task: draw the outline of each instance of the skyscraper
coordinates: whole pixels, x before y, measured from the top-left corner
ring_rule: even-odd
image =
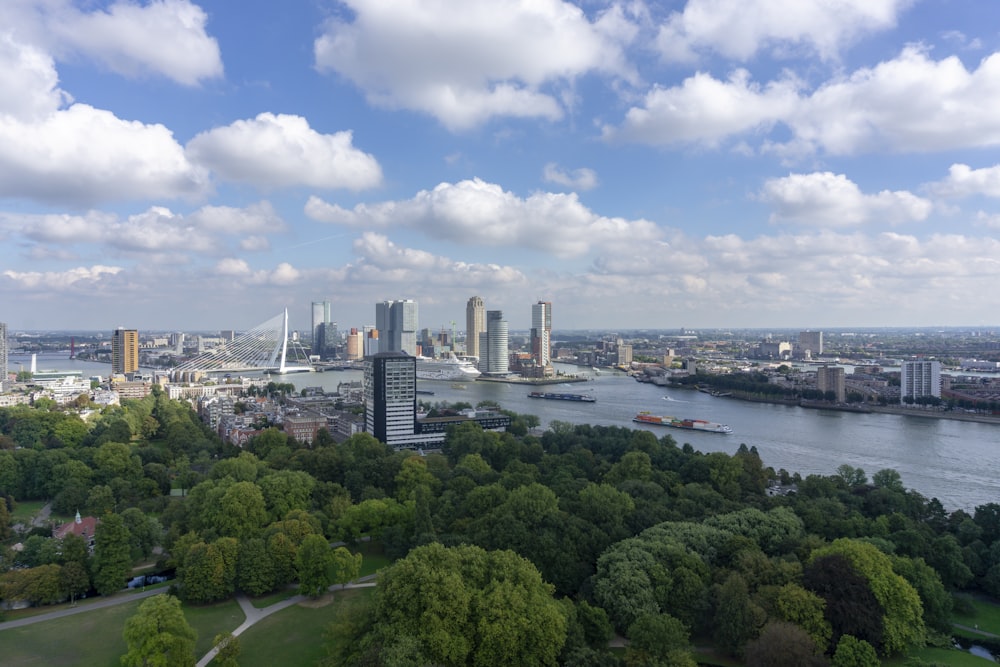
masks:
[[[473,296],[467,301],[466,318],[466,354],[471,356],[480,357],[479,336],[486,331],[486,314],[484,300],[478,296]]]
[[[396,448],[414,448],[440,440],[440,434],[421,434],[416,420],[416,358],[401,352],[387,352],[366,358],[364,376],[365,415],[366,431],[380,441]]]
[[[124,374],[133,373],[138,370],[139,362],[139,340],[138,331],[119,327],[114,331],[111,342],[112,354],[112,374]]]
[[[540,301],[532,306],[531,349],[536,365],[540,367],[546,367],[551,365],[551,353],[552,303]]]
[[[901,403],[907,403],[907,396],[912,400],[924,397],[933,397],[940,398],[941,394],[940,362],[935,360],[905,361],[901,363]]]
[[[799,333],[798,342],[801,349],[804,355],[808,352],[808,356],[820,356],[823,352],[823,333],[820,331],[804,331]]]
[[[490,375],[505,375],[509,373],[509,346],[508,342],[509,334],[507,321],[503,319],[503,312],[498,310],[492,310],[486,312],[486,331],[479,336],[480,357],[479,369],[482,373]]]
[[[312,350],[314,354],[321,354],[323,346],[323,337],[320,328],[321,325],[331,323],[331,304],[326,300],[321,302],[312,302],[311,307],[311,314]]]
[[[8,383],[8,354],[7,331],[7,325],[0,321],[0,393],[6,391]]]
[[[417,356],[417,339],[418,317],[417,303],[412,300],[387,300],[376,305],[376,328],[379,333],[379,352],[404,352],[412,356]]]

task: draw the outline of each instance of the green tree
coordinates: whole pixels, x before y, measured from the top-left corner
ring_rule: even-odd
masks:
[[[213,645],[219,650],[213,663],[222,667],[239,667],[238,659],[242,649],[239,638],[229,633],[224,633],[214,636]]]
[[[713,635],[717,643],[732,654],[738,655],[747,641],[755,636],[765,619],[765,612],[751,600],[746,582],[739,573],[731,573],[721,585],[717,587],[715,594],[715,612],[713,622]]]
[[[181,585],[181,593],[186,601],[197,603],[205,603],[223,599],[228,596],[226,576],[226,564],[221,552],[215,545],[199,542],[188,549],[178,575]]]
[[[331,574],[332,552],[326,538],[320,535],[312,534],[307,536],[299,547],[296,557],[296,569],[298,576],[300,593],[314,597],[322,595],[333,582]]]
[[[70,561],[62,566],[61,575],[61,584],[62,588],[70,597],[71,603],[74,603],[77,596],[87,592],[90,588],[90,580],[87,572],[83,565],[76,561]]]
[[[681,621],[667,614],[650,614],[641,617],[628,628],[628,635],[630,642],[625,659],[627,665],[640,665],[663,664],[673,667],[695,667],[696,663],[691,655],[688,631]]]
[[[239,589],[252,596],[259,596],[274,589],[275,585],[274,567],[264,541],[259,538],[251,538],[240,543],[239,548],[237,567],[237,585]]]
[[[758,638],[748,643],[745,650],[745,664],[749,667],[809,667],[825,665],[826,661],[822,656],[822,651],[805,631],[794,624],[783,622],[773,622],[766,625]]]
[[[122,517],[117,514],[107,514],[102,517],[95,530],[95,547],[93,561],[93,585],[100,595],[109,595],[122,589],[125,585],[131,570],[131,537]]]
[[[344,547],[338,547],[332,551],[330,561],[331,580],[333,584],[345,584],[356,579],[360,573],[362,561],[362,554],[352,554],[349,550]]]
[[[120,659],[123,667],[189,667],[195,664],[194,652],[196,632],[186,621],[177,597],[160,594],[143,601],[135,615],[126,620],[123,633],[128,652]]]
[[[873,646],[867,642],[856,638],[850,635],[843,635],[838,643],[832,661],[833,667],[878,667],[881,663]]]
[[[243,539],[258,535],[268,520],[264,497],[259,487],[251,482],[236,482],[227,488],[219,501],[219,509],[215,517],[215,527],[221,535]]]

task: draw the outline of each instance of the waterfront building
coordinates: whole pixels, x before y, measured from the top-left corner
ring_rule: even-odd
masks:
[[[316,338],[313,339],[312,353],[323,358],[331,358],[336,355],[338,346],[340,345],[340,335],[336,323],[330,322],[320,323],[317,329]]]
[[[820,356],[823,352],[823,333],[820,331],[804,331],[799,333],[798,340],[798,345],[803,357],[809,358],[813,356]]]
[[[364,328],[363,339],[363,357],[368,357],[379,353],[379,331],[375,327],[366,325]]]
[[[139,364],[139,340],[138,331],[119,327],[113,334],[111,343],[112,353],[112,374],[130,374],[138,370]]]
[[[843,403],[846,399],[846,387],[845,370],[843,367],[828,365],[824,364],[817,369],[817,390],[825,392],[830,391],[834,392],[836,402]]]
[[[414,357],[418,355],[417,342],[418,312],[417,301],[408,300],[389,300],[376,304],[376,328],[379,332],[379,352],[402,352]]]
[[[481,373],[488,375],[509,375],[509,331],[507,321],[503,319],[503,312],[498,310],[492,310],[486,312],[486,330],[479,337],[480,354],[478,367]]]
[[[486,314],[484,300],[478,296],[473,296],[468,301],[466,311],[466,354],[470,356],[480,357],[479,339],[480,335],[486,331]]]
[[[941,397],[941,390],[940,361],[905,361],[901,363],[900,387],[901,403],[907,403],[907,396],[914,400],[923,397]]]
[[[320,326],[331,323],[331,305],[329,301],[311,302],[311,324],[312,346],[312,353],[318,355],[322,354],[323,340],[322,332]]]
[[[0,322],[0,393],[4,393],[9,385],[8,372],[8,354],[7,327],[6,323]]]
[[[423,434],[419,432],[416,405],[416,357],[399,352],[382,352],[365,359],[364,382],[366,431],[380,441],[397,449],[414,448],[440,443],[444,438],[439,434]]]
[[[532,355],[538,367],[545,368],[551,365],[551,341],[552,319],[552,303],[540,301],[532,306],[532,325],[530,335]]]
[[[364,355],[364,342],[362,334],[355,328],[351,328],[350,333],[347,337],[346,344],[346,356],[347,360],[352,361],[360,360]]]

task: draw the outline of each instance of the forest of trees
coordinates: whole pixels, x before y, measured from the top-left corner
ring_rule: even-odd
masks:
[[[907,489],[893,469],[867,472],[845,465],[827,476],[805,476],[768,469],[753,446],[741,445],[733,454],[700,452],[667,436],[621,428],[554,423],[541,435],[485,432],[473,423],[452,429],[441,452],[424,456],[392,449],[363,433],[336,444],[325,431],[308,447],[272,428],[241,450],[222,443],[187,406],[157,393],[107,409],[87,422],[52,405],[0,409],[0,537],[3,543],[0,597],[45,605],[92,591],[105,595],[123,588],[134,563],[162,550],[160,567],[176,570],[175,591],[187,603],[208,603],[242,591],[255,596],[295,583],[310,596],[357,576],[359,563],[349,550],[329,545],[369,537],[380,542],[395,564],[381,572],[375,594],[353,604],[330,630],[329,665],[694,665],[693,644],[710,645],[751,665],[870,665],[928,643],[947,644],[955,591],[1000,595],[1000,503],[949,512],[939,502]],[[62,515],[80,511],[100,518],[93,554],[79,538],[52,539],[50,526],[15,533],[10,514],[20,501],[47,500]],[[629,640],[624,654],[607,650],[615,633]],[[772,480],[795,490],[785,495],[765,493]]]

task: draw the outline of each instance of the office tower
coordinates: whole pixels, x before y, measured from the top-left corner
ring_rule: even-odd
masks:
[[[318,355],[324,358],[330,358],[334,356],[340,343],[340,335],[336,323],[332,322],[325,322],[318,326],[312,347],[313,354]]]
[[[351,328],[349,335],[347,336],[346,349],[346,358],[352,361],[361,359],[364,355],[364,341],[362,333],[356,328]]]
[[[804,331],[799,333],[798,342],[804,356],[820,356],[823,352],[823,333],[820,331]]]
[[[7,325],[0,321],[0,393],[6,392],[9,383],[8,376],[8,354],[7,331]]]
[[[836,401],[842,403],[846,401],[845,369],[843,367],[831,366],[825,364],[817,368],[817,390],[824,392],[830,391],[834,392]]]
[[[379,332],[379,352],[404,352],[412,356],[417,356],[417,337],[418,315],[417,303],[412,300],[387,300],[376,305],[376,328]]]
[[[125,374],[132,373],[138,370],[139,362],[139,339],[137,330],[125,329],[120,327],[113,332],[111,344],[112,350],[112,374]]]
[[[321,302],[312,302],[311,307],[311,322],[312,350],[314,354],[321,354],[323,345],[321,332],[319,328],[322,324],[327,324],[331,322],[331,304],[326,300]]]
[[[531,349],[536,365],[543,367],[551,365],[551,355],[552,303],[540,301],[532,306]]]
[[[502,311],[492,310],[486,312],[486,331],[479,336],[480,357],[479,369],[482,373],[490,375],[505,375],[509,373],[508,330],[508,322],[504,320]]]
[[[908,403],[907,398],[912,400],[924,397],[941,397],[940,361],[903,361],[901,367],[901,403]]]
[[[366,431],[382,442],[396,448],[414,448],[440,440],[440,436],[433,434],[421,434],[416,419],[416,358],[401,352],[386,352],[366,358],[364,376],[365,414]]]
[[[469,299],[467,303],[466,314],[466,354],[470,356],[480,357],[479,339],[480,335],[486,331],[486,314],[484,300],[478,296],[474,296]]]

